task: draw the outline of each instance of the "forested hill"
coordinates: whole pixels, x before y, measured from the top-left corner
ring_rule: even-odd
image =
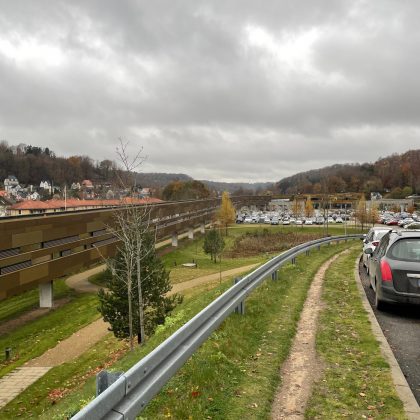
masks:
[[[275,191],[282,194],[307,193],[321,193],[325,192],[334,193],[346,191],[367,193],[372,191],[389,192],[391,196],[399,197],[413,193],[420,193],[420,150],[411,150],[402,154],[396,154],[383,158],[378,159],[375,163],[351,164],[339,164],[315,170],[300,173],[283,179],[276,184]]]

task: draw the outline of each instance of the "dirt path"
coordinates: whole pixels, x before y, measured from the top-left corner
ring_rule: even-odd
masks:
[[[108,330],[109,324],[104,322],[102,319],[99,319],[79,330],[69,337],[58,343],[55,347],[50,349],[40,356],[27,362],[24,366],[29,367],[53,367],[74,360],[88,350],[91,346],[95,344],[109,332]]]
[[[181,291],[218,280],[220,277],[220,273],[214,273],[207,275],[203,276],[187,281],[175,284],[173,286],[172,290],[168,294],[170,295],[181,292]],[[224,271],[221,274],[222,279],[231,276],[243,273],[252,269],[261,264],[258,263],[256,264],[248,265]]]
[[[92,276],[105,270],[107,265],[103,264],[93,268],[71,276],[67,278],[65,282],[66,282],[67,286],[79,292],[84,293],[95,293],[101,288],[93,283],[90,283],[88,279]]]
[[[322,367],[316,355],[315,342],[319,312],[322,308],[322,303],[320,304],[322,290],[322,286],[326,271],[333,262],[341,255],[348,252],[348,249],[333,257],[321,266],[314,278],[302,311],[297,330],[290,354],[283,366],[280,374],[282,379],[282,384],[279,388],[272,407],[271,418],[276,420],[278,419],[299,420],[304,419],[305,409],[311,393],[313,382],[319,377],[322,372]]]

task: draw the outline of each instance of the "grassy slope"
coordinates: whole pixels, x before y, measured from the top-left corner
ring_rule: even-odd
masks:
[[[3,322],[9,319],[14,318],[29,310],[39,307],[39,292],[37,288],[13,297],[12,297],[0,302],[0,322]],[[70,289],[66,285],[64,279],[61,279],[54,282],[54,298],[57,299],[65,296],[69,296],[72,294]]]
[[[97,299],[96,295],[85,294],[83,295],[76,295],[72,301],[65,305],[36,320],[29,323],[10,333],[0,337],[0,349],[11,347],[13,350],[13,357],[9,362],[3,361],[0,364],[0,377],[29,360],[44,353],[48,349],[54,347],[57,343],[91,322],[100,317],[97,308]]]
[[[370,324],[360,299],[358,290],[354,281],[354,265],[356,256],[360,253],[360,249],[356,249],[333,264],[327,272],[324,288],[323,299],[326,304],[320,318],[319,330],[317,336],[317,349],[325,365],[324,377],[316,385],[306,414],[306,418],[330,419],[347,417],[352,418],[400,419],[405,418],[401,402],[397,396],[391,379],[389,366],[384,360],[380,353],[379,346],[371,331]]]
[[[267,281],[246,300],[246,316],[232,315],[225,322],[187,363],[152,403],[143,415],[146,419],[165,418],[171,416],[178,419],[210,417],[214,419],[239,418],[265,418],[270,410],[272,397],[278,382],[278,370],[288,353],[291,341],[294,335],[297,321],[312,278],[320,265],[334,253],[342,249],[345,245],[325,247],[319,252],[312,253],[310,257],[299,257],[297,266],[288,265],[281,270],[280,280],[276,282]],[[160,328],[144,347],[137,349],[125,357],[113,367],[117,370],[126,370],[136,361],[148,353],[174,331],[210,302],[231,284],[226,282],[217,288],[200,294],[193,299],[188,299],[177,309],[164,327]],[[81,405],[80,401],[85,401],[91,399],[94,385],[91,379],[83,389],[63,400],[49,411],[45,413],[45,418],[62,418],[65,413],[73,412]]]

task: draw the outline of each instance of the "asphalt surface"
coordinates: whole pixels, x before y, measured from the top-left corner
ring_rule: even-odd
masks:
[[[374,299],[375,293],[369,286],[369,279],[365,269],[361,262],[359,265],[359,273],[365,292],[380,326],[417,401],[420,405],[420,307],[415,305],[390,305],[388,309],[382,312],[378,311],[374,307]]]

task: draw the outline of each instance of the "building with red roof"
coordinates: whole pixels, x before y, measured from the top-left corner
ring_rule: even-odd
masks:
[[[137,205],[157,203],[162,202],[162,200],[155,198],[133,199],[135,198],[125,198],[121,200],[80,200],[76,199],[58,200],[36,201],[23,201],[15,204],[8,207],[8,213],[10,216],[25,215],[51,213],[55,213],[65,211],[73,211],[104,208],[117,207],[128,205]]]

